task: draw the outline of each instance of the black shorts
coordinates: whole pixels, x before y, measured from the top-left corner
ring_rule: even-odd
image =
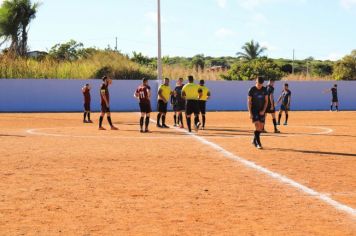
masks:
[[[173,109],[175,112],[184,111],[185,109],[185,101],[180,101],[173,105]]]
[[[152,112],[151,105],[150,103],[139,103],[140,111],[142,113],[150,113]]]
[[[332,101],[334,103],[338,103],[338,98],[333,98]]]
[[[199,100],[198,102],[199,106],[199,110],[201,114],[202,113],[204,116],[206,113],[206,101]]]
[[[199,105],[198,100],[187,100],[186,103],[186,115],[190,115],[194,113],[196,115],[200,114],[199,113]]]
[[[287,107],[287,105],[282,104],[280,108],[281,111],[289,111],[289,107]]]
[[[266,111],[266,113],[272,114],[275,113],[275,108],[273,109],[271,109],[272,105],[270,104],[268,104]]]
[[[108,113],[110,112],[110,107],[107,107],[106,104],[101,104],[101,112]]]
[[[90,111],[91,109],[91,104],[89,103],[84,103],[84,111]]]
[[[158,104],[157,106],[158,108],[158,112],[163,113],[167,113],[167,106],[168,104],[161,100],[158,100]]]
[[[258,122],[265,123],[265,117],[267,116],[263,115],[262,117],[259,113],[260,112],[253,112],[252,115],[252,121],[253,123]]]

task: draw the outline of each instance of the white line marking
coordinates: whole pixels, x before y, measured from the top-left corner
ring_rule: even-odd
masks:
[[[270,177],[282,183],[286,184],[295,188],[311,196],[324,202],[338,210],[348,214],[353,217],[356,217],[356,209],[341,203],[324,194],[318,192],[289,178],[278,173],[274,172],[251,161],[247,160],[232,153],[226,150],[217,144],[209,141],[208,140],[193,133],[189,133],[185,130],[178,129],[174,127],[178,131],[186,133],[200,142],[210,147],[224,156],[229,159],[240,163],[249,168],[265,174]],[[150,119],[154,122],[156,121]]]

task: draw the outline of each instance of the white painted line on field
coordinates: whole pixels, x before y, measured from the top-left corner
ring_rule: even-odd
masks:
[[[251,161],[247,160],[232,153],[226,150],[217,144],[209,141],[206,139],[193,133],[189,133],[188,131],[179,129],[174,127],[178,131],[187,133],[193,138],[202,143],[210,147],[224,156],[229,159],[240,163],[249,168],[265,174],[270,177],[282,183],[286,184],[295,188],[300,191],[305,193],[315,198],[320,200],[329,205],[340,211],[348,214],[353,217],[356,217],[356,209],[349,206],[341,203],[333,199],[326,194],[323,194],[316,191],[289,178],[285,176],[278,173],[274,172]],[[155,121],[151,119],[152,122],[157,122]]]

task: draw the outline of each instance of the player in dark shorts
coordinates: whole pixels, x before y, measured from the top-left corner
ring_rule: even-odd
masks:
[[[201,89],[202,93],[200,97],[198,102],[199,104],[199,110],[202,115],[202,127],[203,131],[205,129],[206,119],[206,104],[209,99],[210,99],[211,95],[211,93],[208,87],[205,86],[205,82],[204,80],[200,80],[200,84],[199,82],[200,87],[199,88]]]
[[[148,133],[149,131],[148,127],[150,122],[150,113],[152,112],[150,99],[151,97],[151,89],[149,85],[148,84],[148,79],[144,78],[141,85],[137,88],[134,94],[134,95],[138,100],[141,114],[140,121],[140,132],[143,133],[143,132]],[[143,128],[145,122],[145,131]]]
[[[254,137],[252,142],[255,147],[259,149],[262,149],[262,143],[261,145],[260,135],[262,132],[264,126],[265,120],[265,113],[267,108],[268,102],[268,96],[266,87],[263,86],[264,81],[264,77],[258,77],[256,80],[256,85],[251,88],[248,93],[248,108],[250,116],[250,118],[254,124],[255,126]]]
[[[99,130],[105,130],[105,129],[102,125],[102,124],[105,114],[107,115],[107,119],[111,128],[111,130],[118,130],[112,123],[111,117],[110,106],[110,96],[108,88],[112,83],[112,79],[106,76],[105,76],[102,78],[103,82],[100,88],[101,106],[101,114],[99,120]]]
[[[158,104],[157,127],[160,128],[170,128],[166,125],[165,120],[166,122],[166,117],[168,105],[168,103],[172,94],[171,87],[170,89],[169,82],[170,81],[167,77],[166,79],[165,77],[164,82],[158,89]],[[162,124],[160,124],[161,118],[162,120]]]
[[[329,89],[331,90],[326,90],[326,92],[330,92],[332,94],[332,98],[331,103],[330,111],[333,111],[333,107],[335,106],[337,113],[339,110],[339,104],[338,95],[337,84],[334,84],[333,88]]]
[[[284,90],[283,90],[281,95],[278,100],[278,104],[281,103],[281,105],[279,113],[278,121],[277,125],[280,125],[280,123],[282,116],[282,114],[284,111],[286,116],[284,125],[288,125],[289,112],[290,108],[291,100],[291,91],[289,90],[289,86],[286,82],[284,85]]]
[[[188,79],[189,83],[184,86],[182,90],[182,97],[185,99],[186,103],[186,117],[187,121],[188,131],[191,132],[191,116],[193,113],[195,117],[194,120],[195,130],[198,131],[201,124],[200,125],[199,116],[199,104],[198,102],[202,94],[202,91],[197,84],[194,83],[194,77],[192,76],[188,76]]]
[[[267,114],[271,114],[273,120],[274,130],[275,133],[280,133],[280,132],[277,127],[277,122],[275,113],[275,109],[274,92],[274,80],[270,80],[266,88],[267,89],[268,99],[268,103],[266,111],[266,117],[267,115]],[[263,130],[264,134],[266,132],[264,128]]]
[[[90,117],[91,107],[91,93],[90,95],[91,86],[88,84],[86,84],[82,89],[82,91],[84,99],[84,108],[83,123],[93,123]],[[88,117],[88,121],[87,119]]]
[[[176,86],[171,97],[171,103],[173,107],[174,113],[174,126],[177,127],[184,128],[183,115],[183,113],[185,109],[185,101],[182,97],[182,90],[184,86],[183,82],[183,78],[179,78],[177,82]]]

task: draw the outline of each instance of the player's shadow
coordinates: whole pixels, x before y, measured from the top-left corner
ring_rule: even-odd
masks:
[[[350,153],[332,152],[315,151],[307,150],[288,149],[281,148],[269,148],[269,150],[284,152],[293,152],[307,154],[317,154],[322,155],[339,156],[352,157],[356,157],[356,154]]]
[[[24,138],[27,136],[19,135],[12,135],[4,134],[0,134],[0,137],[15,137]]]

